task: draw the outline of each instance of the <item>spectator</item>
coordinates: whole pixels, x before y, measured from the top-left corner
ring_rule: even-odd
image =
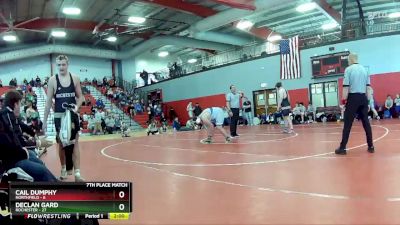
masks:
[[[161,104],[155,105],[156,108],[154,109],[155,113],[156,118],[157,117],[160,117],[162,113],[162,108]]]
[[[103,84],[101,85],[106,86],[107,86],[108,82],[107,84],[107,78],[105,76],[103,79]]]
[[[385,118],[392,118],[392,108],[394,104],[393,100],[390,95],[388,95],[386,100],[385,103],[385,110],[384,114]]]
[[[137,114],[142,114],[143,113],[143,109],[142,104],[140,104],[139,100],[136,100],[135,106],[135,110]]]
[[[86,113],[88,112],[85,112],[82,119],[83,119],[83,121],[87,122],[88,121],[90,116]]]
[[[17,119],[20,115],[21,108],[20,104],[21,104],[22,97],[19,92],[13,90],[6,93],[4,104],[8,107],[3,109],[2,108],[0,119],[0,144],[5,151],[0,151],[0,158],[6,170],[15,167],[19,167],[32,177],[36,181],[50,181],[54,182],[58,180],[45,166],[34,157],[30,157],[31,153],[20,143],[21,137],[17,136],[23,132],[18,133],[20,128]]]
[[[189,119],[186,123],[186,129],[189,130],[194,130],[195,126],[195,122],[191,119]]]
[[[102,99],[100,97],[98,100],[97,98],[96,104],[97,108],[101,109],[104,108],[104,104]]]
[[[383,106],[379,106],[378,109],[378,115],[380,118],[384,118],[384,107]]]
[[[148,124],[150,124],[152,119],[153,119],[154,115],[154,108],[151,102],[151,99],[150,101],[149,99],[147,108],[148,120]]]
[[[115,119],[110,115],[109,114],[105,121],[106,125],[106,131],[110,134],[112,134],[115,129]]]
[[[169,118],[171,122],[177,117],[177,115],[173,107],[170,107],[169,112]]]
[[[9,86],[13,87],[16,87],[17,86],[16,79],[14,78],[10,80],[9,85]]]
[[[243,97],[244,101],[243,100],[243,105],[244,115],[247,121],[248,126],[253,126],[253,118],[251,106],[251,103],[247,97]]]
[[[120,120],[118,115],[114,114],[115,116],[114,120],[115,118],[115,130],[117,131],[121,130],[121,120]]]
[[[102,123],[103,117],[102,119],[102,114],[99,109],[95,114],[94,119],[95,117],[95,125],[93,130],[93,134],[96,135],[98,131],[99,132],[102,133],[103,131],[102,127]]]
[[[374,91],[372,87],[370,86],[367,87],[369,91],[367,92],[370,96],[369,97],[369,111],[372,112],[372,117],[374,117],[378,120],[380,120],[380,118],[377,111],[376,112],[375,106],[374,95]]]
[[[175,131],[179,131],[181,127],[181,125],[180,125],[178,117],[175,117],[173,121],[173,122],[172,126]]]
[[[87,106],[91,106],[91,104],[92,104],[90,99],[88,98],[86,98],[85,101],[85,105]]]
[[[124,137],[129,137],[129,134],[130,130],[128,126],[128,125],[123,122],[121,122],[121,136]]]
[[[115,98],[114,95],[114,93],[112,89],[110,89],[112,88],[108,89],[107,93],[107,97],[112,98],[113,98],[113,96],[115,100],[116,96]]]
[[[147,130],[147,135],[149,136],[150,134],[155,135],[155,134],[159,134],[159,130],[157,126],[156,121],[153,119],[152,119],[149,124]]]
[[[96,123],[95,119],[93,115],[90,115],[88,118],[88,124],[87,128],[92,132],[94,133],[94,128],[95,130]]]
[[[140,74],[139,76],[143,79],[144,83],[144,86],[147,86],[148,85],[149,75],[147,71],[143,70]]]
[[[29,83],[30,86],[33,87],[35,86],[35,82],[33,78],[32,78],[30,82]]]
[[[167,126],[168,126],[167,120],[164,113],[162,111],[161,115],[160,120],[163,131],[164,132],[168,131],[167,130]]]
[[[0,81],[0,87],[3,87],[1,78]]]
[[[315,122],[316,122],[316,118],[315,117],[316,113],[316,109],[315,108],[312,104],[311,102],[310,102],[307,109],[307,113],[308,121]],[[310,119],[311,117],[311,121]]]
[[[41,86],[41,80],[37,74],[36,81],[35,85],[36,83],[36,85],[34,86],[39,87]]]
[[[187,106],[186,110],[188,111],[189,118],[192,119],[194,118],[194,112],[193,114],[194,109],[192,105],[192,102],[190,101]]]
[[[304,123],[304,117],[305,111],[301,104],[300,103],[296,103],[296,104],[293,110],[294,119],[297,121],[294,121],[298,123],[297,118],[296,120],[297,116],[300,116],[301,120],[300,123]]]
[[[202,109],[199,105],[199,103],[197,103],[196,102],[195,107],[193,111],[194,115],[196,118],[201,114],[202,110]]]
[[[395,100],[394,99],[395,106],[395,110],[398,117],[400,120],[400,98],[399,94],[397,94]]]

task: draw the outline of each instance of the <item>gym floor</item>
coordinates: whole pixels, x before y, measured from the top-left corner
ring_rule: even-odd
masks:
[[[203,144],[199,141],[206,136],[205,131],[181,132],[150,136],[140,135],[123,139],[117,136],[86,137],[80,142],[82,175],[89,181],[132,181],[134,185],[132,218],[128,221],[100,221],[104,224],[329,224],[400,224],[400,155],[398,155],[400,143],[400,120],[373,121],[372,126],[376,152],[372,154],[367,152],[365,134],[360,122],[354,122],[346,156],[337,156],[333,152],[340,142],[343,123],[309,124],[295,126],[295,134],[282,134],[279,126],[266,125],[250,127],[239,127],[240,137],[234,139],[232,143],[225,144],[221,135],[216,136],[214,144]],[[42,158],[55,174],[59,176],[60,166],[54,145]]]

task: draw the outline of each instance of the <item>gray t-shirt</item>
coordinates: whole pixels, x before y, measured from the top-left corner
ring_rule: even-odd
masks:
[[[385,107],[386,106],[390,108],[393,107],[393,99],[386,99],[385,103]]]
[[[370,78],[365,68],[361,65],[357,64],[354,64],[346,68],[344,78],[343,85],[345,86],[349,86],[349,93],[366,93],[366,86],[370,85]]]
[[[226,95],[226,101],[229,102],[230,102],[230,107],[233,108],[240,108],[240,95],[238,93],[234,94],[231,92]]]
[[[400,106],[400,98],[395,98],[394,102],[396,106]]]

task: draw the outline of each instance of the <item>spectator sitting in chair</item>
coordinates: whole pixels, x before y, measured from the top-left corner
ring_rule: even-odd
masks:
[[[307,109],[307,113],[308,121],[310,122],[314,122],[315,124],[316,120],[316,110],[314,106],[313,106],[311,102],[310,102]],[[311,117],[311,121],[310,119]]]
[[[151,133],[153,135],[158,134],[160,133],[158,128],[157,125],[156,121],[153,119],[151,119],[151,121],[149,125],[148,124],[147,133],[148,137]]]
[[[118,115],[115,115],[115,129],[116,131],[120,131],[121,129],[121,120],[120,120]]]
[[[94,132],[95,126],[96,126],[96,122],[94,117],[95,116],[91,115],[88,117],[88,121],[87,119],[88,123],[87,128],[92,132]]]
[[[189,121],[189,127],[182,127],[179,121],[178,117],[176,117],[173,122],[173,129],[176,131],[189,131],[194,129],[194,123],[192,127],[190,127],[191,125]]]
[[[167,119],[166,118],[164,113],[162,111],[161,115],[160,120],[162,126],[163,132],[166,132],[167,131],[168,123]]]
[[[2,109],[0,113],[0,144],[3,149],[0,153],[0,159],[4,165],[6,170],[16,167],[19,167],[32,177],[36,181],[50,181],[54,182],[58,180],[44,165],[41,161],[34,157],[31,157],[31,153],[21,144],[21,137],[18,137],[18,133],[22,134],[23,133],[17,130],[20,129],[17,118],[19,117],[22,97],[19,92],[12,90],[7,92],[4,101],[5,108]]]
[[[179,131],[181,127],[181,125],[180,125],[178,117],[175,117],[173,121],[173,122],[172,126],[174,130]]]
[[[97,108],[101,108],[100,109],[104,107],[104,104],[101,98],[99,98],[98,100],[97,98],[96,104]]]
[[[130,130],[128,126],[128,125],[123,122],[121,122],[121,133],[122,137],[130,137],[129,134]]]
[[[138,101],[140,100],[136,100],[136,102],[134,106],[136,113],[140,115],[143,113],[143,109],[142,104]]]
[[[109,133],[107,134],[112,134],[115,129],[115,119],[109,114],[107,118],[105,119],[106,127],[106,131]]]
[[[398,94],[397,94],[395,99],[394,101],[395,107],[395,111],[397,115],[397,116],[400,120],[400,95]]]
[[[394,104],[393,100],[390,95],[388,95],[386,100],[385,103],[385,118],[392,118],[392,109]]]
[[[296,103],[296,105],[293,110],[294,119],[296,120],[296,117],[299,116],[301,117],[301,119],[300,123],[304,123],[304,119],[305,111],[304,106],[301,105],[301,103]]]

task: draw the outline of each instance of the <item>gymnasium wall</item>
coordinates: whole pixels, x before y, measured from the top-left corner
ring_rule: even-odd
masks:
[[[136,65],[135,58],[126,58],[128,59],[121,60],[122,71],[123,79],[128,81],[132,81],[136,80]]]
[[[0,78],[3,82],[3,85],[7,85],[12,78],[16,77],[18,84],[21,84],[24,78],[27,78],[28,82],[32,78],[36,78],[36,75],[43,79],[51,74],[51,70],[50,55],[43,55],[22,60],[14,61],[9,62],[0,64]],[[69,68],[70,72],[76,74],[80,76],[81,80],[87,78],[91,81],[94,77],[102,79],[105,76],[112,76],[112,68],[111,59],[92,58],[68,55],[70,63]],[[57,72],[57,68],[55,64],[55,59],[57,56],[57,54],[52,55],[53,69],[53,73],[56,74]]]
[[[112,63],[111,59],[90,58],[86,57],[76,56],[72,55],[68,55],[69,61],[70,62],[69,69],[70,72],[79,76],[82,81],[87,77],[90,81],[94,78],[99,79],[103,79],[104,76],[110,77],[112,74]],[[58,72],[55,63],[55,58],[59,55],[55,54],[51,57],[53,57],[53,62],[54,68],[53,73],[55,74]]]
[[[44,77],[50,75],[50,58],[47,54],[46,56],[40,56],[32,58],[28,58],[20,61],[13,61],[6,63],[0,64],[0,78],[2,81],[4,86],[8,86],[10,80],[16,77],[18,84],[21,84],[25,77],[29,82],[32,78],[36,78],[36,74],[43,78]]]
[[[292,102],[297,101],[301,101],[308,102],[309,96],[308,89],[310,83],[315,83],[338,80],[340,77],[330,77],[319,79],[313,79],[311,75],[311,66],[310,57],[317,55],[322,55],[334,52],[339,52],[347,50],[358,53],[360,63],[368,68],[369,73],[373,75],[372,81],[375,86],[376,97],[381,101],[381,95],[386,95],[389,90],[394,93],[399,92],[398,84],[400,84],[400,62],[399,58],[400,48],[400,35],[393,35],[391,36],[379,37],[335,44],[302,50],[301,53],[301,65],[302,75],[301,79],[291,80],[284,80],[283,85],[290,91]],[[252,92],[256,90],[260,90],[260,83],[267,83],[269,88],[273,88],[276,82],[281,81],[279,77],[280,69],[280,57],[277,55],[223,67],[168,81],[141,88],[142,91],[148,91],[156,89],[162,89],[164,102],[174,102],[189,99],[195,99],[199,97],[220,95],[229,92],[229,84],[235,84],[239,90],[242,90],[252,101]],[[328,47],[335,47],[335,51],[330,52]],[[390,83],[385,79],[389,79],[388,73],[390,73]],[[385,87],[388,85],[392,87],[389,89]]]

